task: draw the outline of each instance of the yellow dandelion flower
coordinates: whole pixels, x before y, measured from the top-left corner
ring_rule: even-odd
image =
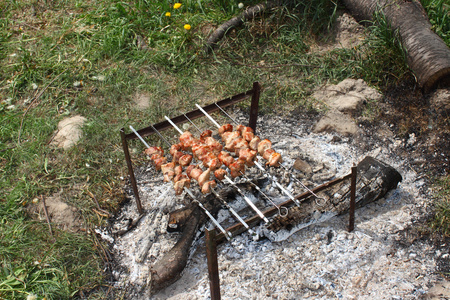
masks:
[[[191,25],[187,24],[185,24],[184,27],[185,30],[190,30],[191,29]]]
[[[170,12],[166,12],[165,15],[167,17],[171,17],[171,13]]]
[[[183,5],[180,3],[175,3],[173,7],[174,9],[178,9]]]

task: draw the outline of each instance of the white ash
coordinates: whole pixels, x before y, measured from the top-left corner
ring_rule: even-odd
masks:
[[[223,299],[401,299],[416,299],[427,293],[428,289],[439,277],[434,273],[436,266],[432,247],[425,243],[415,243],[408,247],[398,247],[395,242],[400,235],[400,231],[411,225],[413,221],[425,212],[430,201],[421,190],[426,182],[408,165],[407,160],[396,156],[395,151],[401,144],[401,140],[389,136],[390,143],[373,140],[368,141],[368,137],[362,136],[351,138],[328,134],[314,134],[310,132],[311,123],[300,118],[271,116],[258,118],[258,136],[272,140],[274,149],[282,153],[285,165],[292,166],[295,159],[302,158],[314,166],[313,176],[304,181],[312,187],[334,178],[348,174],[351,168],[366,156],[370,155],[396,168],[403,177],[403,181],[385,197],[356,211],[356,228],[352,233],[347,232],[348,215],[333,217],[326,214],[316,215],[316,224],[303,229],[287,238],[282,236],[286,232],[279,232],[279,236],[272,236],[271,240],[284,240],[279,242],[273,242],[268,239],[255,241],[247,232],[236,237],[231,241],[218,246],[218,252],[221,292]],[[147,213],[134,229],[122,236],[114,238],[113,248],[118,265],[115,286],[124,289],[128,299],[209,299],[210,293],[203,237],[196,242],[192,256],[180,279],[164,290],[150,297],[148,282],[151,264],[171,248],[180,235],[166,232],[167,213],[184,205],[182,198],[175,196],[170,183],[162,183],[162,177],[151,168],[139,173],[139,188],[142,204]],[[117,218],[117,224],[128,218],[137,219],[136,205],[133,198]],[[237,111],[232,116],[244,125],[247,118]],[[246,202],[239,198],[232,205],[237,210],[241,210]],[[230,219],[230,215],[224,211],[219,214],[219,220]],[[148,255],[139,263],[144,247],[149,247]],[[363,151],[366,145],[370,144],[371,151]],[[258,230],[264,234],[264,229],[261,225]],[[288,181],[288,186],[292,189],[293,183]],[[270,186],[264,190],[271,193]]]

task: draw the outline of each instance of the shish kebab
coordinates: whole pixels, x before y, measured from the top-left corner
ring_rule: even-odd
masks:
[[[297,178],[294,176],[289,172],[290,177],[295,181],[298,183],[306,190],[315,197],[317,205],[322,206],[326,201],[327,200],[322,197],[321,197],[316,194],[310,189],[302,182]],[[215,104],[221,111],[223,113],[237,125],[239,124],[236,120],[229,115],[225,110],[216,103]],[[288,167],[284,166],[280,161],[279,166],[282,167],[284,170],[289,171],[290,171]],[[322,202],[322,204],[317,201],[317,200],[321,200]]]
[[[267,156],[270,158],[276,156],[273,154],[277,154],[271,147],[271,142],[268,140],[258,141],[259,138],[256,135],[254,139],[256,146],[252,145],[252,141],[249,143],[250,147],[257,147],[259,153],[267,160]],[[231,128],[223,128],[227,125],[220,126],[202,107],[196,104],[197,108],[218,128],[219,128],[219,135],[222,130],[232,130],[232,124],[227,124]],[[288,191],[280,184],[279,184],[277,180],[271,176],[267,177],[274,182],[279,189],[293,201],[296,205],[300,207],[300,202]],[[261,171],[265,173],[267,172],[263,166],[256,161],[254,161],[254,165],[256,165]],[[272,163],[268,162],[269,165],[274,166],[278,166],[281,164],[281,160],[277,160],[276,163]],[[269,155],[263,155],[267,153]],[[275,157],[278,158],[278,156]]]
[[[249,226],[225,200],[220,194],[215,191],[213,187],[210,186],[210,190],[215,196],[217,198],[222,202],[225,206],[235,217],[248,231],[252,236],[255,236],[256,234]],[[164,142],[170,146],[171,144],[168,140],[164,138],[160,132],[152,125],[151,126],[152,128]],[[188,120],[189,118],[185,115]]]
[[[240,175],[247,179],[247,182],[251,184],[260,194],[270,202],[278,209],[280,217],[281,216],[287,216],[288,212],[288,210],[287,208],[283,206],[279,206],[267,195],[261,190],[259,186],[252,182],[250,178],[247,176],[241,171],[240,170]],[[203,134],[207,131],[205,131],[202,133],[202,130],[198,127],[196,125],[186,114],[184,114],[185,118],[197,129],[197,131],[201,133]],[[285,213],[283,215],[282,210],[283,208],[285,211]]]
[[[199,205],[200,209],[201,208],[214,224],[224,235],[229,241],[232,236],[232,234],[224,229],[220,224],[212,215],[203,205],[202,203],[197,200],[196,199],[192,192],[191,192],[187,186],[183,186],[184,191],[192,198],[195,203]],[[140,140],[147,148],[148,149],[155,148],[159,148],[155,151],[159,152],[159,151],[160,147],[151,147],[148,144],[131,125],[129,127]],[[160,163],[159,168],[161,168],[161,166],[160,162],[164,160],[165,159],[161,159],[162,155],[158,153],[155,153],[152,156],[156,154],[155,158],[153,160],[156,166],[156,161],[159,165]],[[152,128],[163,140],[163,141],[167,142],[169,141],[165,140],[163,136],[152,126]]]
[[[223,173],[215,175],[218,180],[222,180],[224,179],[232,185],[241,195],[250,207],[257,213],[260,218],[264,220],[265,223],[269,223],[269,221],[259,209],[255,205],[245,194],[226,174],[222,172]],[[165,116],[166,120],[181,134],[180,138],[181,144],[188,137],[192,137],[192,134],[188,135],[187,132],[183,132],[177,125],[173,123],[171,119]],[[216,170],[218,165],[213,164],[207,165],[208,169],[204,172],[208,172],[212,169]],[[233,173],[234,169],[233,164],[228,164],[231,172],[230,176],[236,177]],[[227,153],[222,150],[218,156],[219,163],[221,163],[219,157],[225,157]],[[194,149],[192,146],[192,151],[195,156],[196,150],[201,151],[201,150],[208,151],[204,149],[206,148],[200,149]],[[226,158],[223,158],[224,162]]]

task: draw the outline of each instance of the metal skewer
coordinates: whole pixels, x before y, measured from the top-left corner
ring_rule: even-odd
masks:
[[[193,200],[195,202],[199,205],[200,209],[201,207],[205,213],[211,220],[215,225],[224,235],[229,241],[232,236],[232,234],[224,229],[212,215],[196,198],[193,194],[188,188],[184,187],[184,190]],[[142,137],[137,132],[130,124],[130,128],[135,134],[144,144],[148,149],[150,147]],[[160,137],[162,137],[158,131],[152,126],[156,133],[157,132]],[[170,144],[167,140],[163,138],[164,141],[170,145]]]
[[[226,201],[223,197],[222,197],[212,188],[211,187],[211,191],[225,206],[235,217],[249,232],[251,235],[255,235],[256,234],[249,226],[239,215]],[[201,133],[201,129],[196,126],[189,117],[188,118],[186,114],[184,114],[185,118]]]
[[[224,114],[236,124],[238,124],[238,122],[233,118],[221,107],[216,103],[218,102],[215,102],[215,104]]]
[[[291,174],[290,175],[290,176],[293,180],[297,182],[305,189],[311,194],[315,197],[316,204],[319,206],[322,206],[326,203],[326,199],[322,197],[319,196],[310,189],[303,183],[297,178]],[[285,166],[281,164],[280,165],[281,167],[290,173],[290,170]],[[318,201],[319,199],[320,201],[320,202]]]
[[[229,177],[225,175],[225,179],[236,188],[236,189],[244,198],[244,199],[251,208],[257,213],[260,218],[264,220],[265,223],[268,223],[269,221],[264,215],[254,204],[240,189]],[[166,116],[165,115],[166,120],[181,134],[183,134],[183,131]]]
[[[326,201],[326,199],[317,195],[310,189],[306,186],[297,178],[290,174],[290,177],[295,181],[299,183],[305,189],[313,195],[316,199],[316,204],[320,206],[322,206]],[[215,104],[222,112],[223,113],[237,125],[238,125],[238,122],[233,118],[222,108],[216,103]],[[289,169],[287,167],[280,163],[279,165],[285,169],[285,170],[289,171]],[[321,201],[322,203],[321,204],[317,201],[319,200],[323,200]]]
[[[249,183],[253,186],[267,199],[278,209],[280,217],[281,216],[287,216],[289,210],[285,207],[276,205],[274,201],[268,196],[255,184],[251,181],[251,179],[242,172],[240,172],[243,177],[246,178]],[[186,114],[184,114],[185,118],[201,133],[201,129],[197,127],[189,117],[188,118]],[[227,206],[228,205],[225,200],[220,198],[219,195],[214,194]],[[236,214],[234,212],[231,207],[229,207],[230,211],[239,219],[241,218]],[[248,226],[245,222],[241,221],[242,224],[249,230]],[[283,214],[281,211],[281,209],[285,209],[287,213]],[[217,105],[217,102],[216,104],[221,110],[222,108],[221,107]],[[211,191],[215,192],[212,188]]]
[[[272,205],[276,207],[278,209],[279,215],[283,217],[287,216],[289,212],[288,208],[287,208],[283,206],[279,206],[267,195],[261,190],[259,186],[252,182],[251,179],[242,172],[240,172],[242,176],[246,178],[249,183],[261,194],[268,200],[272,203]],[[285,213],[283,215],[282,210],[283,208],[285,211]]]
[[[280,185],[276,179],[270,176],[269,175],[269,179],[273,181],[281,191],[291,199],[296,205],[300,207],[300,202],[296,199],[294,198],[292,194],[288,191],[281,185]],[[220,126],[206,111],[197,104],[196,103],[197,108],[205,114],[217,127],[218,128],[220,128]],[[262,172],[266,173],[266,170],[256,161],[255,160],[255,164]]]

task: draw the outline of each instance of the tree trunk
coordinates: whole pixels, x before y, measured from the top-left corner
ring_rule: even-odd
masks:
[[[424,9],[418,0],[344,0],[344,3],[351,12],[354,18],[360,21],[365,21],[372,20],[374,13],[383,13],[391,27],[392,30],[398,32],[403,46],[407,55],[407,62],[409,66],[414,73],[419,84],[426,92],[438,86],[445,87],[450,85],[450,50],[441,38],[431,30],[431,24]]]

